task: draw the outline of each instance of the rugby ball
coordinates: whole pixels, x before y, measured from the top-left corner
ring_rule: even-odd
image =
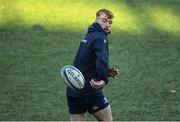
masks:
[[[84,88],[85,79],[84,78],[83,74],[75,67],[71,65],[64,65],[66,66],[62,67],[61,71],[61,75],[64,80],[65,84],[70,88],[74,90],[80,90]]]

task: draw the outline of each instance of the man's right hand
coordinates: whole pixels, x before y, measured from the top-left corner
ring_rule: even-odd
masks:
[[[105,86],[105,81],[104,80],[96,81],[93,79],[91,79],[90,84],[94,89],[99,89]]]

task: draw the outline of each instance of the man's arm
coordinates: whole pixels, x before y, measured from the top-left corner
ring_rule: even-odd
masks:
[[[98,89],[103,88],[105,85],[105,81],[104,80],[96,81],[93,79],[90,81],[90,84],[93,88]],[[108,76],[110,77],[114,77],[112,78],[116,79],[119,73],[118,69],[117,69],[113,67],[109,68],[109,70],[108,74],[109,72]]]
[[[97,58],[96,59],[96,72],[97,74],[96,81],[100,81],[102,80],[106,83],[104,84],[108,84],[108,69],[109,71],[108,64],[108,46],[106,42],[104,41],[104,37],[100,38],[102,37],[100,37],[95,40],[93,49]]]

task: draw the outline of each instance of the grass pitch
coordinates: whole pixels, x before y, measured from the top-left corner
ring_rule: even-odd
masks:
[[[110,79],[110,84],[103,89],[112,107],[113,118],[117,121],[122,120],[142,120],[146,121],[161,120],[180,120],[180,65],[180,11],[179,0],[154,0],[148,1],[138,0],[134,1],[128,0],[120,0],[104,1],[98,2],[94,0],[90,2],[86,0],[78,2],[74,0],[61,1],[53,0],[41,0],[37,1],[33,0],[1,0],[0,3],[0,91],[0,120],[13,120],[17,121],[22,120],[33,121],[44,120],[69,120],[66,101],[65,90],[67,88],[60,77],[60,69],[63,65],[72,64],[73,59],[82,38],[86,31],[87,26],[94,21],[95,12],[100,8],[110,8],[115,14],[115,18],[112,33],[109,38],[110,42],[109,48],[110,52],[110,66],[116,66],[120,71],[120,76],[116,80]],[[94,120],[92,116],[88,116],[88,120]]]

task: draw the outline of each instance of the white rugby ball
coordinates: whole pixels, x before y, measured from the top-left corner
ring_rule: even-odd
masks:
[[[65,79],[64,81],[66,85],[70,88],[74,90],[80,90],[84,88],[85,79],[84,78],[83,74],[75,67],[71,65],[68,65],[64,66],[61,70],[61,76]]]

